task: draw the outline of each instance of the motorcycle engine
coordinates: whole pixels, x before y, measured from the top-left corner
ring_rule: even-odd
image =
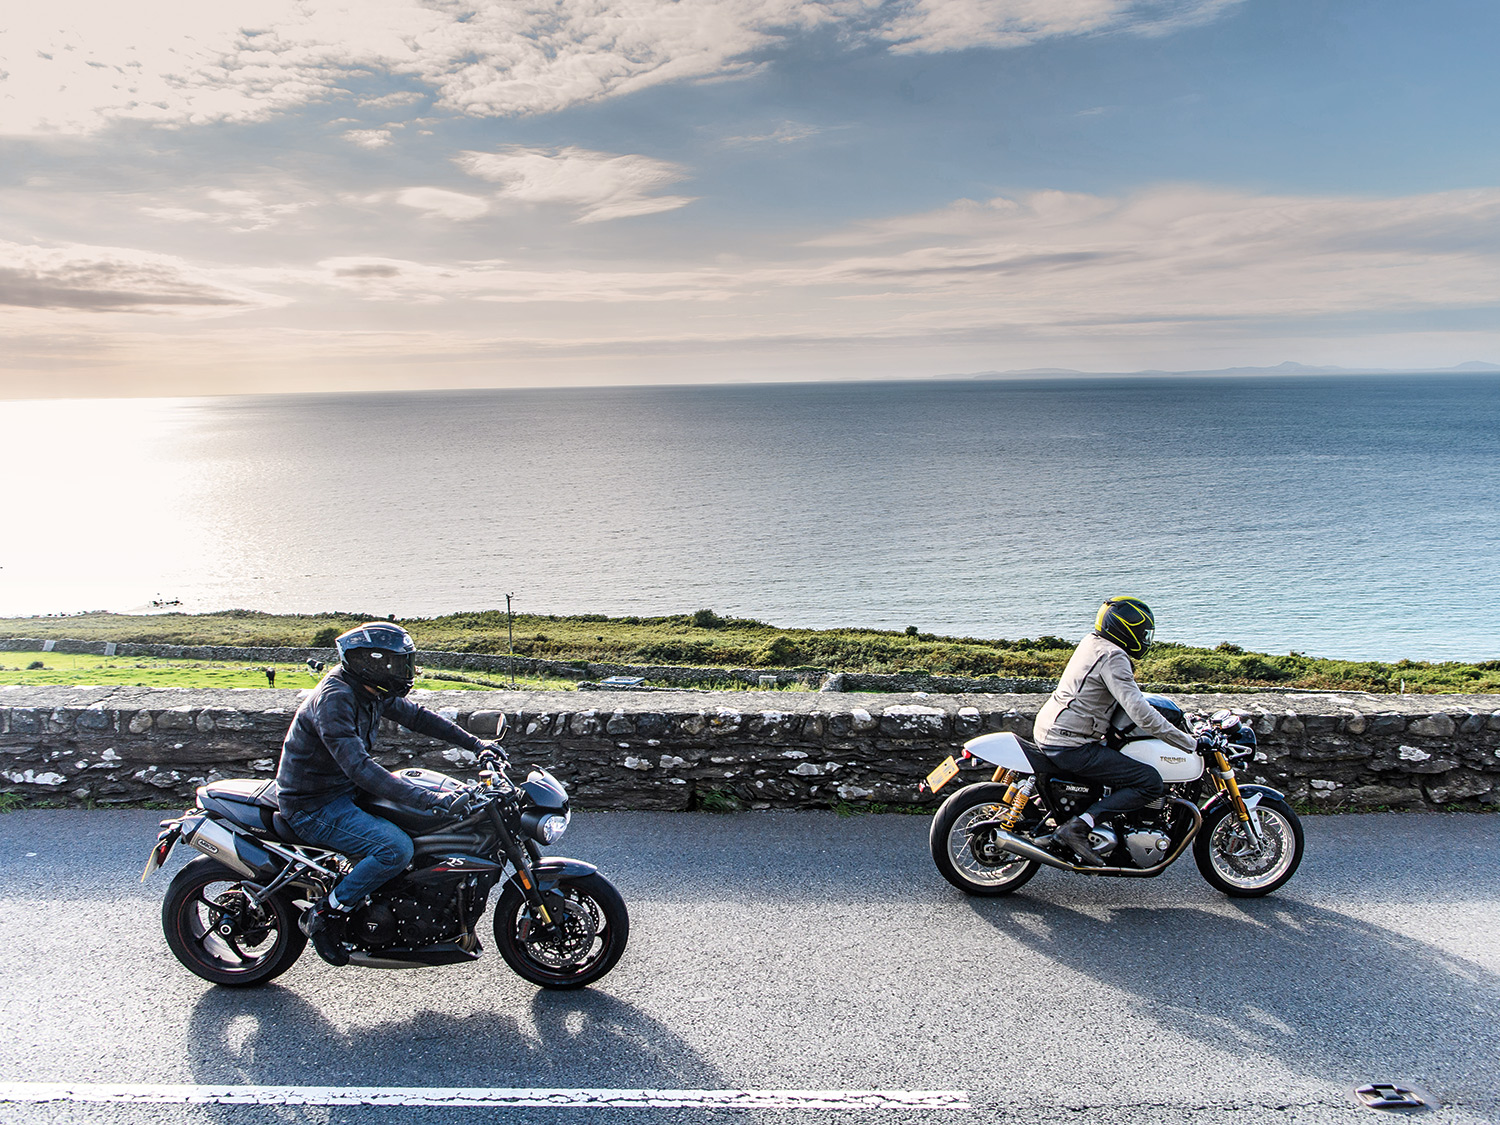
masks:
[[[1138,867],[1147,868],[1161,864],[1172,844],[1171,838],[1159,831],[1137,831],[1126,836],[1126,844],[1132,858]]]
[[[410,879],[400,879],[376,892],[372,902],[353,916],[348,933],[360,946],[370,949],[397,946],[415,948],[453,939],[463,930],[472,930],[482,913],[497,876],[493,874],[459,875],[439,881],[416,882]]]

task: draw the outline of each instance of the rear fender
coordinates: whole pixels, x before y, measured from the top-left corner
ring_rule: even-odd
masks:
[[[1019,773],[1030,774],[1033,770],[1017,735],[1006,732],[981,735],[964,743],[964,752],[1000,768],[1010,769]]]

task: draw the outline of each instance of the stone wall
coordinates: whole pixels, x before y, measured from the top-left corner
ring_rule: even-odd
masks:
[[[441,711],[481,737],[492,736],[501,712],[514,727],[507,744],[515,763],[543,765],[559,776],[580,805],[624,809],[681,809],[719,805],[727,796],[746,808],[918,802],[915,786],[932,765],[977,733],[1006,729],[1026,735],[1045,694],[952,696],[793,692],[707,692],[648,694],[593,692],[414,692],[413,699]],[[29,801],[83,804],[185,803],[205,779],[232,776],[272,777],[279,744],[301,693],[288,690],[193,691],[118,687],[0,687],[0,787]],[[1250,774],[1317,808],[1500,806],[1500,697],[1276,694],[1178,696],[1188,711],[1234,710],[1255,724],[1262,750]],[[388,725],[381,737],[382,759],[390,767],[418,764],[465,775],[471,755]]]

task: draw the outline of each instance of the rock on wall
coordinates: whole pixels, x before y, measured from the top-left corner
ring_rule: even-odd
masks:
[[[482,737],[491,737],[502,712],[514,728],[506,744],[516,764],[552,769],[582,806],[628,809],[686,809],[725,794],[747,807],[831,806],[841,802],[917,803],[916,784],[935,763],[975,734],[1004,729],[1027,735],[1044,695],[910,695],[749,692],[649,694],[590,692],[437,692],[412,695]],[[31,801],[83,804],[185,803],[206,779],[233,776],[272,777],[282,736],[301,695],[298,691],[244,690],[195,691],[114,687],[0,687],[0,787]],[[1329,694],[1179,696],[1188,711],[1234,710],[1255,724],[1262,748],[1250,775],[1316,807],[1500,806],[1500,698],[1483,696],[1385,696]],[[418,764],[465,776],[473,756],[386,723],[380,738],[381,760],[390,767]]]

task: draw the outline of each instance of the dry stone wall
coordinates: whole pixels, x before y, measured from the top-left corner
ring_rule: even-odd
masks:
[[[545,766],[562,779],[580,806],[626,809],[683,809],[720,804],[726,795],[745,807],[795,807],[919,802],[915,786],[931,766],[976,734],[1004,729],[1026,735],[1045,695],[960,695],[752,692],[638,694],[597,692],[436,692],[412,696],[482,737],[492,737],[502,713],[513,728],[506,745],[517,764]],[[187,803],[204,780],[233,776],[272,777],[282,736],[301,695],[296,690],[195,691],[118,687],[0,687],[0,788],[32,802],[91,804]],[[1279,695],[1275,694],[1178,696],[1188,711],[1234,710],[1254,724],[1262,748],[1250,775],[1316,808],[1500,807],[1500,696]],[[381,759],[388,767],[422,765],[465,776],[473,756],[386,723],[380,738]]]

